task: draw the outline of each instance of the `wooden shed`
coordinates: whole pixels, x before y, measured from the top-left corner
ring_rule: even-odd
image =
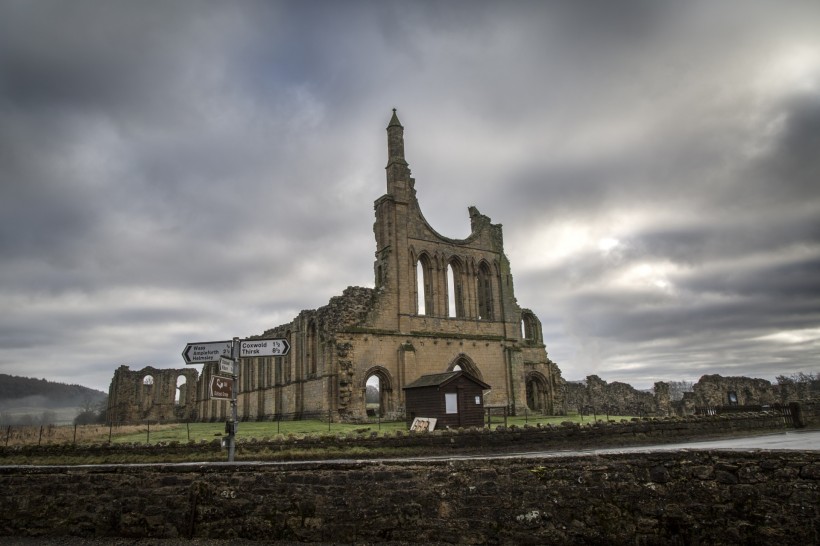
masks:
[[[491,388],[489,385],[463,371],[453,371],[444,373],[424,375],[404,387],[407,419],[409,425],[416,418],[435,418],[437,428],[450,427],[482,427],[484,417],[483,392]]]

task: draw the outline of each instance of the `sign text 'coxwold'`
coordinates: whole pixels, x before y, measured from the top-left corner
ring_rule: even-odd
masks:
[[[283,338],[278,339],[264,339],[246,340],[240,342],[240,357],[267,356],[284,356],[289,352],[290,346],[288,341]]]
[[[232,341],[227,341],[206,342],[194,343],[188,343],[182,353],[183,358],[187,364],[197,364],[209,362],[218,362],[221,356],[231,357]]]

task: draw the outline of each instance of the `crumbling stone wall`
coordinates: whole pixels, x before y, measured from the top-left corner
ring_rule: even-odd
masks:
[[[674,404],[678,414],[690,414],[695,412],[697,408],[704,408],[728,406],[763,406],[775,404],[787,404],[793,402],[808,402],[820,399],[820,381],[787,381],[776,385],[764,379],[739,376],[724,377],[717,374],[703,375],[693,387],[693,392],[685,392],[681,402]]]
[[[695,404],[700,406],[753,405],[766,405],[778,402],[772,385],[768,380],[744,377],[725,377],[716,374],[702,376],[693,387],[694,398]]]
[[[571,457],[356,462],[235,465],[175,465],[0,468],[0,535],[7,537],[52,537],[252,540],[321,543],[597,544],[817,544],[820,540],[820,461],[816,452],[730,452],[689,451]]]
[[[196,418],[196,388],[198,376],[197,370],[192,368],[182,369],[158,369],[149,366],[137,371],[131,371],[128,366],[122,365],[116,370],[109,388],[107,416],[110,421],[116,423],[136,423],[146,421],[165,421],[182,420],[186,421]],[[184,378],[184,383],[177,387],[180,377]]]
[[[675,412],[672,406],[669,383],[663,382],[656,382],[654,385],[654,396],[656,407],[656,411],[659,415],[666,416],[673,415]]]
[[[615,415],[629,415],[668,414],[668,387],[666,391],[666,401],[664,406],[663,389],[662,385],[660,403],[655,393],[640,391],[629,385],[621,382],[608,383],[596,375],[589,375],[584,382],[568,382],[565,387],[568,410],[579,412],[594,412],[600,414],[607,413]]]

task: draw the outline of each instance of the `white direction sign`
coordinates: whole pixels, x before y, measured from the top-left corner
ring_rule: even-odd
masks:
[[[278,339],[257,339],[240,341],[240,357],[273,356],[284,356],[289,352],[290,346],[288,341],[282,337]]]
[[[220,373],[223,373],[233,375],[235,370],[234,369],[234,363],[233,359],[222,356],[219,360],[219,369]]]
[[[188,343],[182,353],[183,358],[187,364],[196,364],[219,361],[222,356],[230,357],[232,352],[232,341],[227,341],[206,342],[196,343]]]

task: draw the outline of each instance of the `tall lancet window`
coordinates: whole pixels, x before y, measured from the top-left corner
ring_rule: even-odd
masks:
[[[417,301],[417,315],[428,315],[433,312],[432,295],[432,287],[431,282],[432,274],[429,261],[426,255],[422,255],[418,260],[416,269],[417,283],[416,291]]]
[[[448,317],[453,318],[457,317],[456,309],[455,282],[452,265],[448,263],[447,270],[447,282],[448,304]]]
[[[464,318],[463,290],[462,289],[462,275],[460,263],[456,260],[452,260],[447,267],[447,282],[448,304],[448,316],[452,318]]]
[[[477,282],[478,307],[479,319],[486,320],[493,320],[493,295],[492,276],[489,267],[486,263],[482,263],[479,268]]]

